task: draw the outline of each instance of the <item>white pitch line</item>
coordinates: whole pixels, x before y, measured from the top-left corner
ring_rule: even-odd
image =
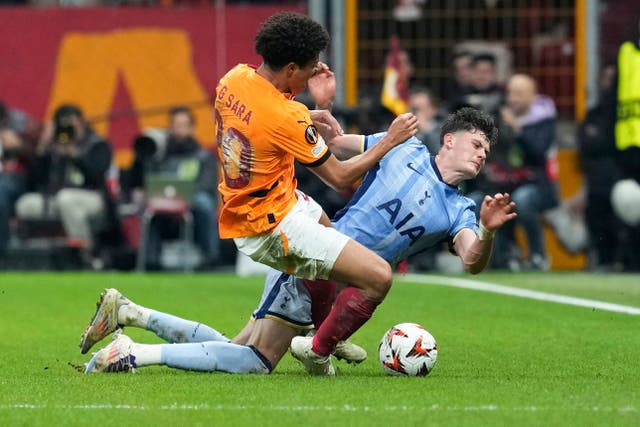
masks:
[[[176,404],[154,406],[119,404],[38,404],[24,403],[22,404],[0,404],[0,410],[46,410],[50,409],[77,410],[90,410],[157,411],[207,411],[220,412],[270,410],[276,412],[290,413],[295,412],[348,412],[352,413],[369,412],[390,412],[395,413],[404,412],[413,413],[426,411],[431,412],[445,411],[450,412],[470,412],[474,411],[481,412],[507,411],[522,412],[538,412],[564,410],[592,412],[616,412],[620,413],[639,412],[638,407],[634,406],[576,406],[563,407],[535,406],[520,406],[512,407],[489,404],[458,406],[434,404],[422,406],[389,405],[385,406],[360,406],[348,404],[333,406],[306,405],[302,406],[294,405],[270,405],[266,406],[252,405],[234,405],[214,404],[210,405],[206,403],[194,404]]]
[[[433,285],[441,285],[495,293],[512,296],[537,300],[570,305],[633,315],[640,315],[640,308],[618,304],[569,296],[538,291],[473,280],[432,275],[412,274],[401,275],[396,277],[397,280],[405,282],[414,282]]]

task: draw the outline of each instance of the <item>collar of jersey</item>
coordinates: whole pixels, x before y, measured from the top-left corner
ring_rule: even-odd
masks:
[[[457,192],[458,188],[458,187],[445,182],[443,179],[435,160],[435,156],[430,156],[430,161],[433,169],[435,173],[439,180],[450,188],[456,190]]]

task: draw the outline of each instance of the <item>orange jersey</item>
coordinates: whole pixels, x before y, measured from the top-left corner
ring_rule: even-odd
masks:
[[[332,154],[311,121],[309,110],[302,104],[293,100],[290,95],[281,93],[268,81],[257,73],[255,69],[245,64],[239,64],[222,78],[217,86],[215,100],[216,137],[222,169],[218,188],[223,200],[219,221],[219,232],[222,239],[262,234],[273,230],[297,202],[295,192],[294,159],[307,166],[319,166]]]

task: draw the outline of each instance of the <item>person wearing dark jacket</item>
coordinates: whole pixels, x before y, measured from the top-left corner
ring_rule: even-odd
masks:
[[[205,268],[214,266],[219,262],[220,254],[217,224],[217,187],[218,179],[216,159],[212,152],[202,147],[194,136],[195,117],[188,107],[178,106],[171,109],[169,113],[169,125],[165,142],[155,141],[152,155],[145,155],[139,147],[130,175],[132,188],[137,189],[145,188],[145,176],[152,174],[170,175],[183,179],[194,179],[196,188],[190,205],[194,220],[194,239],[203,259],[200,265]],[[147,269],[156,270],[161,268],[162,239],[172,237],[177,234],[177,223],[173,217],[166,215],[157,215],[151,222],[145,261]]]
[[[523,228],[527,238],[529,249],[528,266],[535,269],[549,269],[549,261],[546,253],[542,227],[542,212],[558,206],[559,198],[557,178],[553,163],[555,158],[556,148],[555,130],[557,119],[557,111],[553,100],[546,96],[538,94],[535,80],[530,76],[523,74],[516,74],[509,79],[507,86],[507,104],[500,112],[505,131],[511,133],[515,149],[511,151],[513,171],[519,180],[511,195],[516,204],[518,216],[516,220]]]
[[[22,111],[8,107],[0,100],[0,254],[6,252],[10,239],[10,229],[9,225],[10,219],[14,212],[14,206],[17,199],[27,191],[28,173],[33,163],[34,148],[41,129],[41,124]]]
[[[84,261],[90,261],[96,245],[97,236],[110,225],[110,203],[106,187],[106,174],[112,162],[112,149],[110,143],[95,133],[85,120],[82,112],[77,106],[69,104],[60,107],[55,111],[53,123],[47,135],[46,131],[36,150],[36,162],[32,170],[32,178],[35,191],[24,194],[16,203],[16,213],[18,218],[24,220],[61,219],[70,244],[83,248]]]
[[[609,271],[613,269],[617,260],[618,252],[618,233],[619,225],[614,214],[610,198],[612,188],[616,179],[616,154],[615,139],[611,130],[613,121],[612,112],[607,110],[607,104],[614,81],[616,70],[614,65],[608,65],[601,71],[600,84],[599,102],[589,109],[585,117],[578,127],[577,138],[581,169],[584,175],[586,191],[585,219],[589,234],[590,255],[589,260],[591,269]]]

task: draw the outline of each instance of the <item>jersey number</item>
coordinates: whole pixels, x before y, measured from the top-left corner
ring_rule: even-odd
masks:
[[[228,128],[225,133],[221,115],[217,110],[215,110],[216,128],[217,128],[216,137],[222,161],[222,165],[224,173],[225,183],[229,188],[242,188],[248,185],[250,181],[253,156],[253,150],[250,142],[241,132],[234,128]]]

